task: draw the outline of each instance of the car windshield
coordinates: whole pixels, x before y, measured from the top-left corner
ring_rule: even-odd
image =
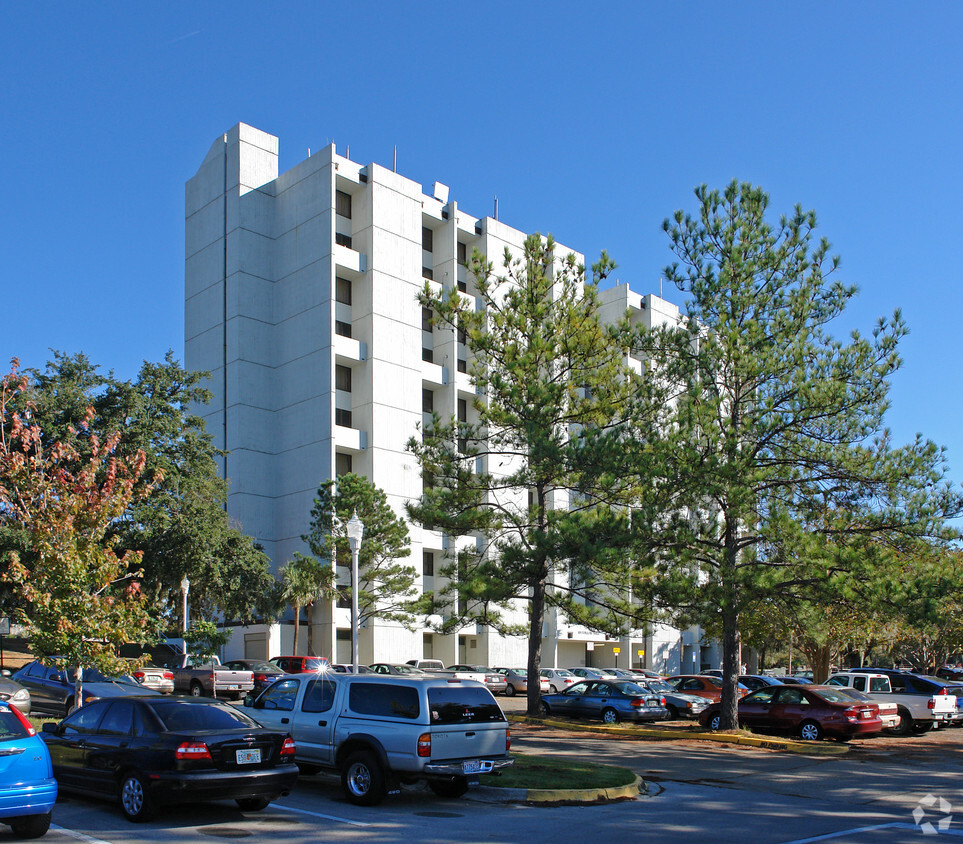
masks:
[[[834,687],[834,690],[848,697],[861,702],[873,702],[873,699],[861,692],[851,688],[845,687]]]
[[[256,722],[239,710],[229,705],[214,702],[196,703],[189,701],[166,700],[153,703],[152,708],[164,724],[168,732],[247,728],[260,726]]]
[[[647,690],[635,682],[626,681],[624,682],[615,682],[610,685],[617,689],[622,693],[628,695],[638,695],[645,694]]]
[[[414,675],[424,675],[426,672],[416,667],[405,665],[396,665],[392,666],[399,674]]]
[[[518,669],[510,669],[511,673],[519,677],[527,677],[527,669],[520,668]]]
[[[21,740],[30,736],[30,734],[24,725],[14,712],[7,707],[2,707],[0,710],[0,742],[13,741]]]
[[[661,692],[673,692],[676,690],[667,683],[661,680],[649,680],[645,683],[652,691]]]

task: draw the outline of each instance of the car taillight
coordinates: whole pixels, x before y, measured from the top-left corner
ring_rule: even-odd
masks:
[[[927,701],[927,708],[930,709],[935,709],[936,702],[935,699],[931,698]]]
[[[630,701],[629,705],[634,708],[641,708],[645,706],[645,700],[641,698],[635,698]]]
[[[134,679],[142,683],[147,675],[142,671],[135,671],[133,674]]]
[[[12,711],[15,716],[31,737],[36,735],[36,730],[34,729],[29,721],[23,714],[15,704],[9,704],[10,711]]]
[[[293,739],[290,736],[285,738],[280,754],[282,758],[291,756],[293,757],[296,752],[296,745]]]
[[[173,681],[174,677],[173,673],[169,671],[165,671],[164,673],[163,671],[163,679]]]
[[[262,683],[266,681],[266,675],[262,674],[254,674],[253,678],[255,682]]]
[[[430,733],[424,733],[419,736],[417,743],[417,755],[420,757],[430,757],[431,753],[431,737]]]
[[[204,759],[211,760],[211,756],[208,748],[206,744],[202,742],[184,742],[179,745],[175,752],[175,757],[180,760],[185,760],[189,759],[193,760]]]
[[[661,697],[659,701],[661,706],[665,706],[666,704],[666,700],[664,696],[662,697]]]
[[[511,743],[511,734],[510,729],[506,729],[506,752],[510,751]]]
[[[216,679],[216,675],[214,671],[212,670],[209,676],[209,679],[212,685],[215,684]]]

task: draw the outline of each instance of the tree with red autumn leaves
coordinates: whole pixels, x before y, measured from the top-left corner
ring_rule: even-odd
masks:
[[[65,436],[51,445],[31,414],[31,404],[21,401],[29,383],[15,359],[0,383],[0,527],[17,531],[31,551],[29,567],[16,551],[8,551],[3,579],[20,592],[26,606],[19,614],[38,658],[60,655],[67,666],[93,666],[110,675],[129,668],[116,654],[119,644],[150,639],[153,623],[137,580],[139,558],[136,552],[116,553],[114,525],[125,513],[144,469],[144,452],[127,459],[115,455],[119,433],[101,439],[84,425],[69,428]],[[83,459],[77,446],[83,439]]]

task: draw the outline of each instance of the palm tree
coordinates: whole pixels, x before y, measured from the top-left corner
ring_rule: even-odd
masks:
[[[296,552],[289,563],[281,568],[280,573],[283,590],[283,599],[293,607],[295,622],[293,653],[297,654],[298,650],[300,615],[302,608],[309,608],[318,600],[331,595],[334,591],[334,571],[330,565],[324,565],[315,558]]]

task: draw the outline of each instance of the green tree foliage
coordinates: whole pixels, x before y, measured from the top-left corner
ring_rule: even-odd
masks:
[[[762,597],[826,578],[834,565],[849,567],[857,557],[784,554],[787,538],[812,533],[827,536],[889,534],[945,535],[942,519],[959,511],[959,497],[946,486],[943,450],[920,438],[904,448],[894,448],[883,425],[889,379],[901,364],[896,346],[906,330],[899,314],[879,322],[869,338],[854,332],[843,342],[829,332],[857,290],[828,278],[838,267],[826,240],[814,240],[815,214],[797,208],[773,226],[766,219],[768,196],[754,186],[733,182],[723,191],[696,189],[698,207],[694,217],[679,211],[663,224],[678,262],[665,269],[665,276],[687,295],[687,325],[639,335],[640,353],[651,358],[654,370],[680,386],[671,424],[658,435],[647,429],[625,453],[624,473],[635,473],[640,505],[633,522],[643,555],[663,571],[666,600],[715,619],[723,637],[723,727],[735,728],[740,618]],[[787,544],[804,549],[801,539]]]
[[[351,567],[351,554],[346,532],[347,523],[355,511],[365,526],[358,562],[359,578],[358,601],[359,624],[374,618],[394,621],[411,628],[426,608],[417,588],[418,572],[404,559],[410,556],[409,533],[406,521],[394,512],[384,492],[360,474],[348,473],[338,477],[337,482],[328,480],[320,487],[311,512],[310,530],[302,537],[317,560],[335,561],[336,565]],[[340,593],[350,596],[350,585],[339,587]]]
[[[280,569],[279,575],[282,586],[282,596],[284,601],[291,605],[294,612],[294,633],[293,654],[298,654],[301,609],[310,609],[316,601],[335,595],[334,571],[329,562],[325,564],[315,558],[296,552],[291,561]],[[309,634],[308,650],[310,654],[314,654]]]
[[[45,442],[52,442],[73,429],[82,431],[75,444],[80,459],[87,458],[92,434],[103,440],[108,431],[120,432],[116,448],[118,456],[145,455],[147,474],[163,480],[148,487],[142,479],[137,484],[147,492],[130,500],[125,518],[110,528],[118,534],[118,549],[136,551],[141,555],[142,587],[156,609],[167,607],[168,620],[173,622],[179,606],[180,582],[186,575],[191,581],[190,601],[195,618],[210,618],[220,612],[229,620],[246,621],[277,616],[280,592],[263,549],[230,524],[225,509],[227,483],[217,475],[216,452],[200,418],[191,413],[191,406],[208,401],[209,393],[200,386],[202,374],[186,372],[169,353],[162,363],[144,363],[135,381],[123,381],[102,373],[82,354],[70,356],[57,352],[43,371],[30,371],[30,384],[20,403],[31,400],[36,424],[43,430]],[[0,533],[0,543],[7,548],[22,547],[22,537]],[[94,410],[83,430],[79,424],[87,418],[88,407]],[[29,567],[30,553],[22,557]]]
[[[627,366],[626,326],[605,327],[598,317],[597,284],[614,265],[603,255],[592,282],[586,283],[584,269],[571,254],[560,258],[553,240],[536,235],[527,238],[522,256],[506,250],[500,271],[476,252],[470,263],[482,308],[454,289],[437,295],[427,284],[420,303],[434,312],[436,324],[461,332],[471,355],[469,374],[476,393],[469,420],[434,416],[430,425],[408,444],[421,466],[425,491],[409,509],[412,519],[456,537],[472,537],[441,573],[449,585],[434,596],[436,607],[447,615],[446,630],[479,621],[505,633],[528,633],[528,676],[538,676],[546,604],[562,607],[573,619],[602,629],[623,630],[640,608],[630,600],[631,576],[615,548],[628,527],[627,512],[606,506],[617,483],[602,471],[587,444],[589,432],[607,431],[625,421],[627,398],[633,389],[643,389]],[[527,631],[506,622],[505,608],[528,605]],[[537,707],[538,687],[529,687],[528,712]]]
[[[143,480],[145,458],[141,451],[129,458],[118,455],[119,434],[111,434],[102,440],[81,418],[77,429],[65,425],[57,442],[47,442],[27,400],[28,379],[17,372],[16,361],[12,372],[5,376],[0,387],[0,523],[25,538],[31,553],[29,568],[16,550],[5,550],[7,569],[3,577],[22,597],[18,614],[38,656],[63,655],[68,666],[95,666],[107,674],[128,670],[125,662],[116,656],[119,644],[147,640],[156,633],[139,580],[139,554],[133,551],[119,552],[113,527],[127,515],[132,500],[150,489]]]

